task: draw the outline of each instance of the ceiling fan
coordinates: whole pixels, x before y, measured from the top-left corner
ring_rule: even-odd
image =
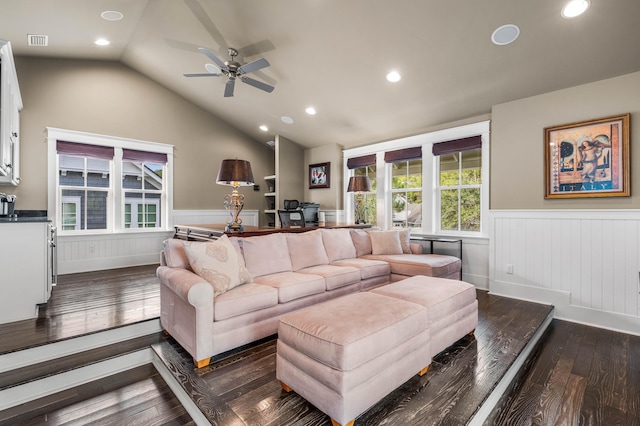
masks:
[[[245,83],[269,93],[275,90],[273,86],[246,76],[247,74],[270,66],[269,62],[263,58],[242,65],[234,60],[238,54],[238,50],[229,47],[228,52],[231,59],[224,62],[214,55],[212,51],[206,48],[200,47],[198,50],[212,60],[215,64],[206,64],[205,67],[209,72],[205,73],[192,73],[182,74],[186,77],[219,77],[223,75],[229,77],[225,86],[224,97],[233,97],[236,78]]]

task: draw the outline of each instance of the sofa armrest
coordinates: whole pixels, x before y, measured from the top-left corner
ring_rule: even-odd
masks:
[[[202,278],[190,271],[180,268],[172,268],[160,266],[157,271],[157,275],[160,280],[161,284],[168,288],[181,299],[186,302],[197,308],[204,308],[209,305],[213,310],[213,300],[214,294],[213,287]],[[214,321],[212,316],[211,321]]]
[[[214,318],[214,291],[212,286],[206,281],[192,272],[182,268],[172,268],[164,266],[159,266],[156,274],[160,281],[160,297],[161,307],[160,318],[162,327],[190,353],[199,366],[202,360],[206,360],[213,355],[214,342],[212,338]]]

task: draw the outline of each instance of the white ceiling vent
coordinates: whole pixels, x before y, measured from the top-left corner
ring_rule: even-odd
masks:
[[[48,36],[46,35],[38,35],[28,34],[28,45],[31,46],[39,46],[41,47],[48,46]]]

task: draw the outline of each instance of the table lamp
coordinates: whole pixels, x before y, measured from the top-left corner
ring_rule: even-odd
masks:
[[[350,176],[347,192],[352,192],[356,193],[355,198],[355,223],[358,224],[362,223],[366,223],[365,216],[365,208],[362,204],[363,193],[371,191],[371,186],[369,178],[366,176]]]
[[[227,221],[226,231],[243,231],[242,220],[238,217],[244,206],[244,195],[238,193],[238,186],[250,186],[254,185],[254,179],[249,161],[234,159],[226,159],[222,161],[217,177],[216,183],[223,185],[229,185],[233,187],[232,193],[225,195],[224,202],[224,207],[229,213],[231,218]]]

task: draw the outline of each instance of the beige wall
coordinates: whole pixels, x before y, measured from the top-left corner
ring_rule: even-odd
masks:
[[[490,209],[640,209],[640,169],[633,169],[640,166],[640,79],[640,72],[630,74],[494,106],[492,110],[491,147]],[[630,142],[631,160],[631,197],[563,199],[544,200],[544,128],[552,126],[623,114],[631,113],[631,138]]]
[[[256,182],[262,186],[261,177],[274,173],[274,158],[273,151],[179,96],[120,63],[114,62],[17,57],[16,66],[24,107],[21,117],[21,184],[17,187],[0,187],[0,192],[16,193],[16,209],[47,209],[47,171],[46,126],[175,145],[174,178],[174,208],[182,210],[209,209],[222,209],[222,199],[231,188],[215,184],[219,163],[226,158],[238,158],[250,161]],[[263,192],[254,192],[250,187],[241,188],[247,209],[263,209]]]
[[[305,157],[304,201],[318,203],[321,210],[339,210],[343,209],[343,159],[342,146],[337,144],[328,144],[323,146],[306,150]],[[308,168],[310,164],[324,163],[325,162],[330,162],[330,188],[323,188],[309,189],[309,177]]]

